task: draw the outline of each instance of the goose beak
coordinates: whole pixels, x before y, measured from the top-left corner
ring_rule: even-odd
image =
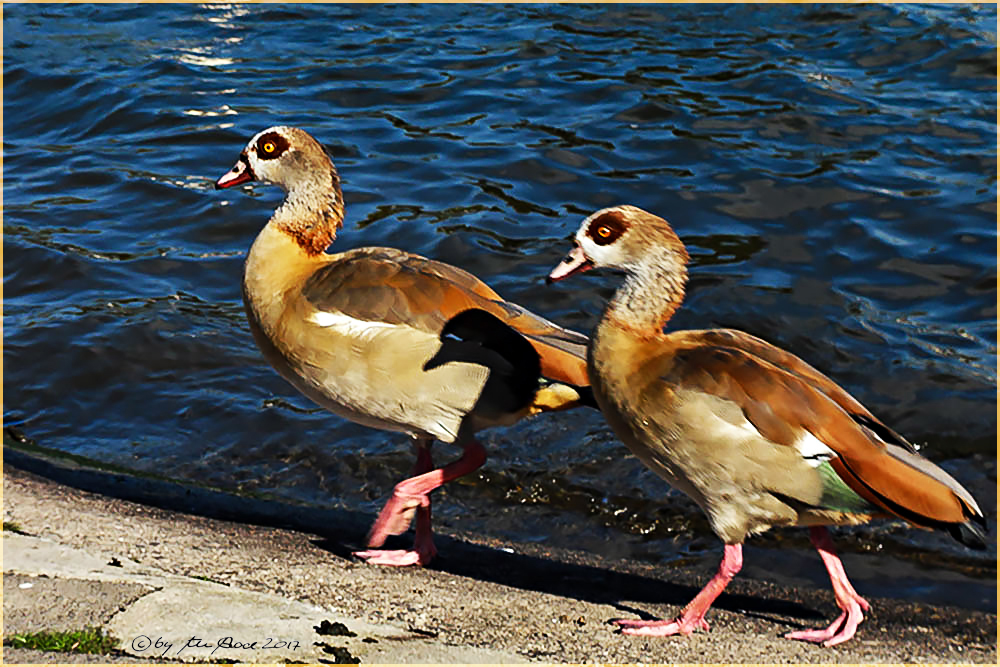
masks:
[[[574,274],[586,271],[593,268],[594,264],[585,254],[582,248],[577,244],[569,253],[551,272],[547,278],[546,282],[550,284]]]
[[[215,184],[215,189],[224,189],[255,180],[255,177],[245,154],[242,154],[239,159],[230,171],[226,172]]]

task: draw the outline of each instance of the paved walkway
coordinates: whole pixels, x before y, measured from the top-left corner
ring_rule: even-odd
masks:
[[[129,560],[113,559],[36,537],[4,532],[3,539],[4,593],[4,634],[50,630],[74,631],[89,626],[103,627],[109,635],[122,639],[121,650],[140,659],[157,658],[189,661],[218,660],[273,663],[286,661],[392,663],[508,663],[525,661],[515,654],[471,647],[450,646],[392,624],[374,624],[336,614],[316,606],[266,593],[254,592],[196,578],[175,575]],[[5,663],[18,656],[7,654]],[[92,662],[106,662],[97,655]]]
[[[284,524],[303,519],[296,507],[274,505],[268,515],[244,513],[241,521],[205,517],[227,500],[221,496],[122,478],[116,474],[60,472],[94,494],[4,464],[3,520],[16,523],[25,534],[3,532],[4,635],[41,630],[78,630],[95,624],[119,640],[123,657],[43,653],[4,647],[4,663],[200,661],[422,663],[503,663],[768,662],[772,663],[973,662],[996,664],[996,614],[870,597],[873,609],[854,640],[831,650],[781,638],[789,629],[826,624],[837,614],[829,589],[781,586],[748,576],[736,579],[709,614],[711,630],[684,638],[644,639],[616,634],[608,619],[674,615],[711,573],[703,567],[659,567],[646,563],[602,559],[586,552],[549,550],[542,545],[504,543],[480,536],[442,533],[437,541],[442,556],[429,568],[370,567],[351,558],[352,541],[363,537],[370,517],[327,511],[320,529],[291,529],[252,522],[279,518]],[[846,554],[847,569],[870,562],[865,556]],[[141,493],[158,506],[121,499]]]

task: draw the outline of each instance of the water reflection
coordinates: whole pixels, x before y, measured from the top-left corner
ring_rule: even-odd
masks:
[[[299,398],[261,360],[243,323],[239,287],[243,254],[280,199],[276,187],[217,194],[211,186],[254,132],[277,123],[303,125],[327,145],[344,178],[348,222],[333,249],[391,244],[454,263],[484,278],[506,296],[582,331],[592,327],[620,277],[598,271],[553,290],[542,283],[583,217],[604,206],[630,202],[669,218],[692,251],[689,294],[674,327],[736,326],[789,349],[832,376],[974,490],[995,523],[996,341],[996,12],[993,6],[491,5],[6,5],[4,15],[5,419],[49,447],[147,471],[323,505],[336,502],[372,513],[408,464],[407,442],[335,419]],[[534,420],[488,436],[492,458],[481,476],[437,504],[436,511],[471,530],[654,559],[717,557],[700,513],[627,457],[599,417]],[[888,525],[850,531],[843,548],[862,552],[872,542],[933,568],[960,565],[990,580],[996,553],[968,556],[941,538]],[[781,532],[762,544],[806,544]]]

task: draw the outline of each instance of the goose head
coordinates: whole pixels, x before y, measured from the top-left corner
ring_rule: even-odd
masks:
[[[344,205],[339,176],[331,160],[320,143],[302,129],[284,126],[274,126],[260,132],[253,137],[240,154],[236,164],[215,183],[217,189],[227,188],[253,181],[273,183],[283,188],[287,194],[284,202],[273,214],[267,226],[284,231],[309,256],[320,256],[332,242],[343,223]]]
[[[634,277],[647,273],[672,274],[682,279],[686,278],[686,267],[689,257],[680,239],[664,219],[632,205],[620,205],[595,212],[584,220],[576,233],[573,250],[549,273],[548,282],[553,282],[593,268],[603,267],[619,269]]]
[[[260,181],[276,184],[288,192],[311,187],[325,189],[339,182],[334,166],[322,146],[308,133],[298,128],[285,126],[274,126],[259,132],[247,144],[232,169],[218,179],[215,185],[217,189],[227,188],[253,181]]]

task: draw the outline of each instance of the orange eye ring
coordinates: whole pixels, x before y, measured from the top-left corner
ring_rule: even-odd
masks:
[[[601,225],[596,231],[597,236],[603,239],[606,239],[610,237],[612,233],[611,229],[605,225]]]
[[[272,153],[276,150],[276,145],[272,142],[267,142],[262,146],[264,153]]]

